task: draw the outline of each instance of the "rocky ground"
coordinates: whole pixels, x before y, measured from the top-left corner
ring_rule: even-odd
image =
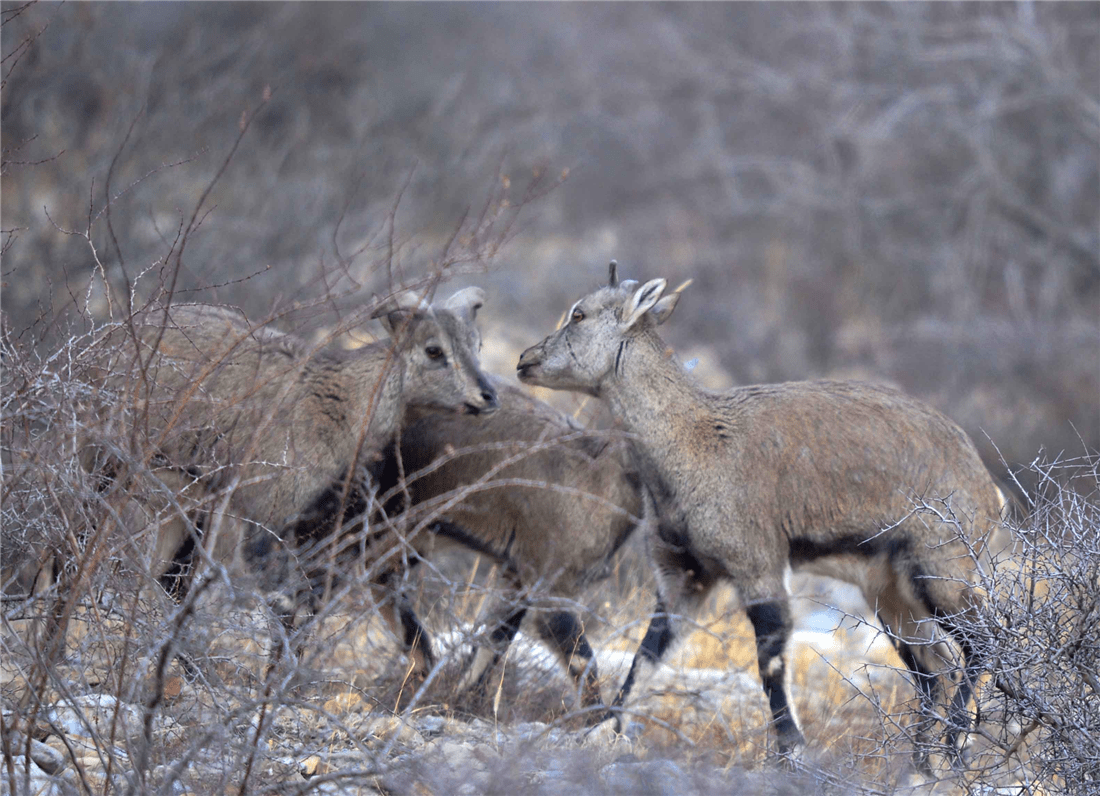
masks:
[[[9,655],[3,670],[5,753],[9,742],[12,764],[0,777],[4,794],[42,794],[151,792],[168,794],[237,793],[489,794],[932,793],[973,793],[973,788],[950,775],[932,783],[913,774],[905,734],[913,692],[888,642],[873,625],[820,604],[817,584],[807,581],[791,648],[793,690],[810,748],[793,771],[769,754],[764,699],[752,660],[751,631],[723,593],[711,599],[690,636],[637,702],[624,734],[586,727],[567,679],[547,650],[521,632],[483,699],[456,694],[453,687],[473,631],[469,623],[439,628],[441,612],[425,605],[442,663],[430,681],[417,690],[404,678],[404,659],[382,625],[353,601],[318,629],[298,664],[266,676],[269,644],[264,613],[246,594],[221,594],[205,602],[185,643],[196,652],[197,673],[187,676],[175,661],[169,668],[161,703],[150,702],[157,637],[134,641],[139,624],[89,610],[70,634],[67,657],[37,687],[32,659]],[[622,682],[642,630],[644,594],[634,595],[635,621],[593,631],[605,698]],[[840,589],[829,593],[843,604],[858,598]],[[7,636],[8,650],[20,649],[20,640]],[[1002,780],[1019,788],[1019,772]],[[15,621],[6,632],[28,631]],[[1002,793],[1039,793],[1011,788]]]

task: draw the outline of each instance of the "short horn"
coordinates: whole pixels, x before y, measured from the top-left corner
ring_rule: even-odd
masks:
[[[613,288],[618,287],[617,266],[617,260],[611,260],[609,266],[609,287]]]
[[[397,311],[420,311],[425,312],[431,310],[428,304],[417,292],[410,290],[403,290],[382,299],[376,306],[371,315],[372,319]]]

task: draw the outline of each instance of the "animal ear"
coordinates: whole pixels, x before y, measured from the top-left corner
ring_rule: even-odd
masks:
[[[652,319],[655,325],[663,324],[671,315],[681,295],[679,292],[674,292],[658,300],[649,312],[649,315]]]
[[[478,287],[469,287],[458,291],[442,303],[442,307],[463,317],[469,322],[474,321],[478,310],[485,304],[485,291]]]
[[[396,337],[398,333],[412,322],[431,311],[429,306],[414,291],[402,291],[388,297],[380,303],[372,313],[371,317],[380,319],[388,334],[392,337]]]
[[[642,318],[658,301],[667,285],[667,281],[661,277],[645,283],[624,302],[621,325],[624,330],[630,328]]]

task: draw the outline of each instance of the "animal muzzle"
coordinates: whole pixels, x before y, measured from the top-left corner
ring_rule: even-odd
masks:
[[[517,366],[517,376],[521,382],[529,383],[533,383],[537,377],[537,372],[541,364],[542,356],[542,344],[541,343],[527,349],[522,353]]]
[[[477,415],[486,415],[491,414],[499,408],[500,404],[499,398],[495,389],[488,381],[483,378],[479,380],[479,401],[475,402],[468,402],[464,405],[466,414]]]

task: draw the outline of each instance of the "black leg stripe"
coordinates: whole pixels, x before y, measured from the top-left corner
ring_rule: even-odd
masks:
[[[523,607],[518,609],[506,617],[503,622],[493,629],[490,636],[491,643],[498,646],[502,645],[507,646],[513,641],[526,615],[527,608]]]

